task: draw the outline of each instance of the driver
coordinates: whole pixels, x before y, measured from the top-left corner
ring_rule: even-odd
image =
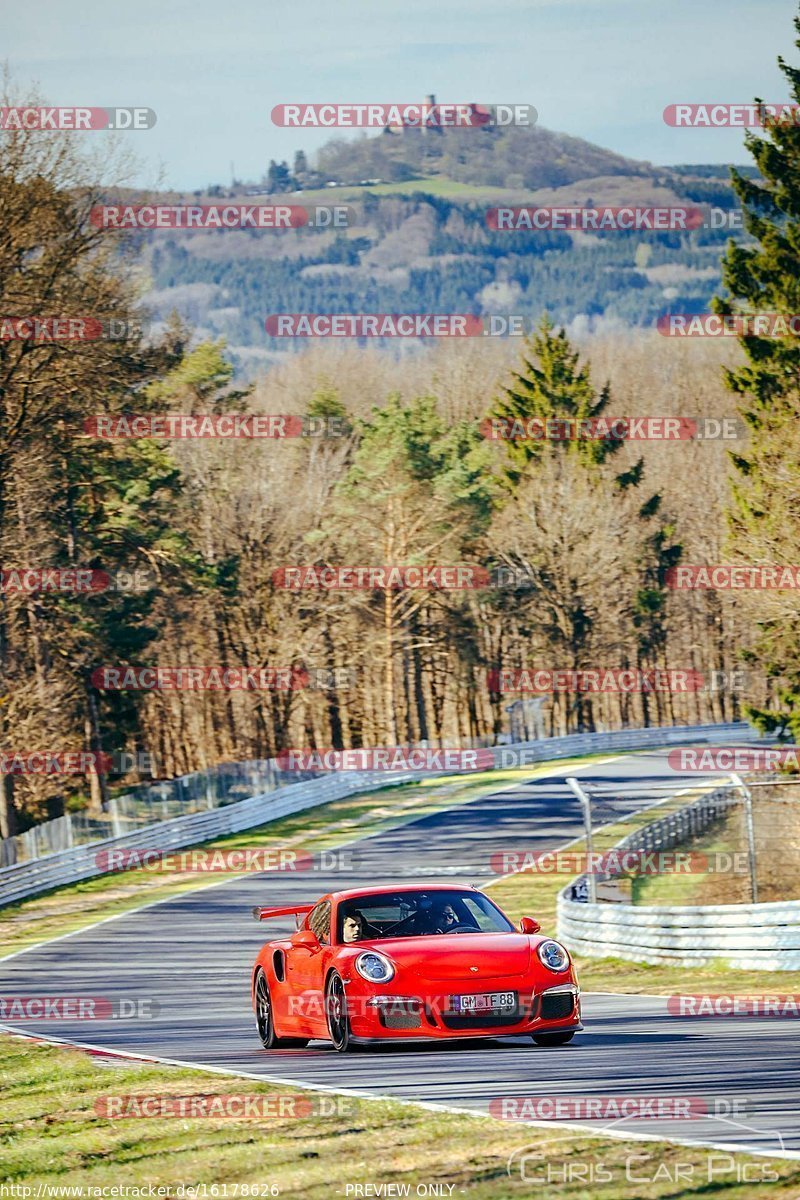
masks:
[[[436,922],[435,932],[440,933],[445,933],[454,931],[460,924],[459,919],[454,909],[451,904],[445,904],[442,909]]]

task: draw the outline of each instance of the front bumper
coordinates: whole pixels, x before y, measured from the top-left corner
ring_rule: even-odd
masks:
[[[386,988],[383,993],[346,988],[351,1035],[357,1041],[437,1039],[513,1036],[543,1032],[560,1032],[582,1029],[580,1014],[580,988],[573,982],[560,983],[537,991],[529,986],[520,988],[518,980],[491,981],[491,987],[482,987],[483,992],[516,992],[518,1000],[515,1008],[506,1012],[492,1011],[469,1013],[454,1013],[449,1005],[450,995],[470,993],[470,981],[448,983],[448,995],[410,995]]]

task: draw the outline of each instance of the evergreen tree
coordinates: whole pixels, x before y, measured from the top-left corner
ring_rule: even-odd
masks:
[[[267,185],[270,192],[279,193],[289,191],[293,185],[287,162],[276,163],[275,160],[271,160],[269,166],[267,174]]]
[[[661,497],[657,492],[638,502],[637,491],[643,482],[644,464],[641,457],[615,476],[608,468],[625,441],[619,437],[578,437],[575,425],[562,437],[527,438],[524,423],[534,417],[545,426],[551,421],[582,422],[604,417],[612,397],[608,383],[598,393],[593,386],[588,366],[583,366],[563,330],[556,331],[546,316],[528,346],[521,369],[492,409],[491,417],[506,420],[511,438],[504,442],[510,462],[506,469],[512,511],[519,506],[524,513],[532,495],[542,491],[558,490],[572,507],[587,487],[608,524],[624,513],[624,522],[636,524],[638,543],[628,583],[628,603],[624,613],[632,628],[631,649],[637,666],[659,665],[666,645],[666,572],[680,560],[681,551],[673,526],[660,518]],[[533,589],[527,601],[535,612],[534,625],[549,611],[556,614],[547,632],[553,645],[561,639],[563,655],[573,655],[575,665],[581,666],[592,645],[593,603],[587,583],[594,565],[577,555],[579,574],[541,568],[551,551],[548,546],[539,560],[507,554],[509,563],[530,573]],[[579,699],[575,703],[580,727],[591,728],[590,706]],[[500,594],[494,603],[500,610],[519,603],[513,595]],[[521,422],[521,437],[514,439],[514,422]],[[643,718],[649,724],[649,709],[643,696]]]
[[[383,408],[374,408],[369,418],[359,424],[360,439],[352,461],[339,487],[329,528],[314,539],[320,550],[326,538],[346,562],[382,565],[451,565],[475,561],[476,543],[490,521],[496,485],[490,469],[490,450],[472,422],[461,420],[448,429],[432,396],[419,397],[406,404],[394,394]],[[395,743],[399,735],[398,705],[401,685],[415,694],[406,700],[421,715],[427,707],[421,684],[422,660],[437,640],[430,629],[436,620],[433,609],[445,609],[453,597],[432,592],[385,588],[378,594],[352,598],[381,628],[383,647],[383,693],[386,736]],[[397,669],[401,653],[406,660],[407,671],[400,675]],[[420,735],[427,736],[425,715],[419,717]]]
[[[610,397],[608,383],[597,394],[592,383],[588,367],[579,365],[579,353],[573,349],[563,329],[557,331],[546,315],[538,330],[527,343],[521,371],[514,374],[512,383],[495,402],[489,417],[504,420],[512,436],[505,443],[510,461],[507,476],[512,485],[518,482],[527,464],[542,458],[548,444],[561,445],[567,452],[576,453],[585,463],[599,463],[620,448],[621,441],[612,439],[579,439],[567,436],[560,442],[514,436],[514,423],[535,419],[544,424],[554,420],[584,421],[599,418],[605,413]]]
[[[800,517],[796,503],[800,490],[800,459],[797,427],[800,420],[800,339],[795,332],[776,337],[749,336],[746,330],[740,341],[747,364],[725,372],[727,385],[739,398],[739,410],[750,431],[750,441],[745,452],[730,455],[735,470],[729,515],[729,544],[734,556],[747,563],[790,564],[800,563]],[[756,244],[730,242],[723,263],[723,280],[729,294],[715,300],[715,310],[726,315],[777,314],[789,318],[800,312],[800,127],[791,120],[772,119],[763,113],[764,135],[747,133],[744,140],[761,176],[754,179],[732,169],[732,185],[743,207],[745,228]],[[748,709],[748,713],[761,730],[800,733],[800,617],[794,603],[787,604],[780,593],[763,593],[746,601],[754,610],[758,634],[750,657],[776,681],[777,704],[766,709]],[[778,63],[786,79],[794,106],[800,105],[800,71],[779,57]],[[800,50],[800,15],[794,20]]]

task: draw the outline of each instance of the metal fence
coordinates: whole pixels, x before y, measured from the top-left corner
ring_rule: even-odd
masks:
[[[110,800],[108,810],[100,813],[79,811],[39,824],[12,838],[0,840],[0,867],[33,861],[55,853],[114,837],[178,817],[216,809],[259,794],[271,792],[282,786],[315,777],[315,772],[282,771],[272,759],[226,763],[171,780],[140,786]]]
[[[700,834],[727,815],[731,806],[742,801],[731,786],[724,786],[703,794],[680,809],[655,820],[620,840],[612,849],[617,853],[610,859],[608,871],[599,871],[594,874],[599,899],[618,902],[621,897],[609,888],[604,896],[604,884],[614,884],[623,873],[621,859],[625,854],[634,855],[638,853],[655,854],[666,852]]]
[[[775,971],[800,969],[800,901],[741,904],[644,906],[620,901],[613,888],[622,871],[611,870],[595,876],[599,902],[588,901],[587,875],[580,876],[559,894],[557,902],[557,935],[571,951],[590,957],[609,957],[652,964],[669,963],[693,967],[722,960],[735,969]],[[743,802],[732,785],[709,791],[678,811],[655,820],[620,841],[613,849],[619,853],[669,851],[723,818],[732,805]]]
[[[343,797],[432,776],[432,772],[355,772],[328,773],[298,782],[298,773],[281,771],[272,759],[259,763],[226,764],[213,770],[214,782],[206,786],[198,780],[205,772],[173,781],[162,799],[135,798],[126,816],[123,796],[114,802],[117,811],[99,825],[99,838],[88,823],[75,828],[72,816],[47,823],[48,827],[69,820],[70,830],[35,835],[34,851],[59,836],[72,841],[56,849],[0,868],[0,907],[54,887],[99,875],[108,870],[105,851],[115,846],[172,851],[262,824],[280,817]],[[757,736],[747,722],[733,724],[639,729],[577,735],[495,747],[491,752],[496,766],[524,765],[588,754],[704,742],[756,740]]]

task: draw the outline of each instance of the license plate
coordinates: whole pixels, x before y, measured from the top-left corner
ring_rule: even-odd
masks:
[[[517,1002],[516,992],[496,992],[490,993],[459,995],[451,996],[451,1008],[453,1012],[462,1013],[480,1013],[488,1011],[499,1011],[504,1012],[515,1009]]]

